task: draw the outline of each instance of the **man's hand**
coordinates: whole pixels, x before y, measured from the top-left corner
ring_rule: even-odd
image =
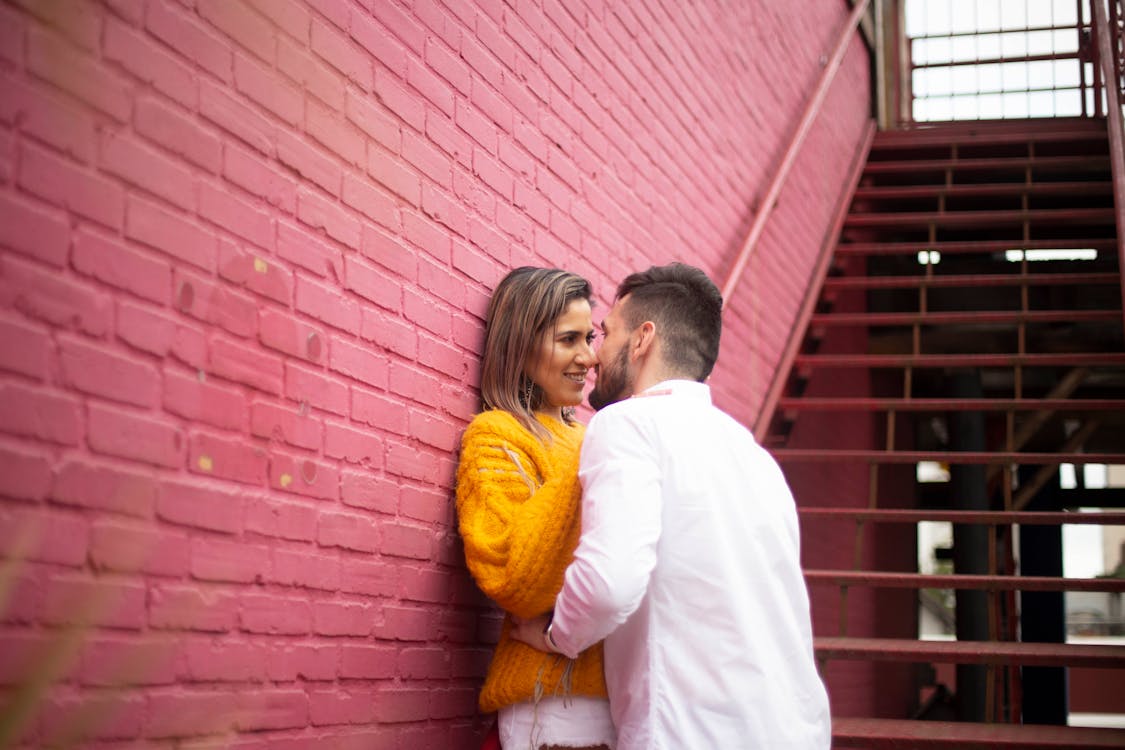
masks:
[[[526,619],[512,616],[513,625],[509,631],[509,636],[538,650],[555,654],[555,650],[548,641],[546,631],[551,621],[550,615],[546,614],[534,618]]]

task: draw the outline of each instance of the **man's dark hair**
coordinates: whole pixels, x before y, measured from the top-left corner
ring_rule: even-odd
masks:
[[[666,363],[681,374],[702,382],[709,376],[718,356],[721,331],[722,296],[719,290],[706,274],[697,268],[680,262],[662,266],[654,266],[645,271],[631,274],[622,281],[617,290],[617,299],[629,297],[623,307],[623,315],[628,326],[633,329],[648,320],[657,324]]]

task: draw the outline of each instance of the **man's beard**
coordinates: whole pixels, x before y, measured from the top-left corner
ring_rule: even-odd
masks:
[[[588,397],[589,404],[594,410],[599,410],[606,406],[624,399],[631,395],[631,387],[628,369],[628,355],[627,348],[623,346],[609,366],[599,365],[595,385]]]

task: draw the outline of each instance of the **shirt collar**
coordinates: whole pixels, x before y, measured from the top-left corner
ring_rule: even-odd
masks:
[[[660,382],[637,394],[633,397],[641,397],[671,395],[688,398],[709,404],[712,402],[710,389],[707,384],[689,380],[672,379]]]

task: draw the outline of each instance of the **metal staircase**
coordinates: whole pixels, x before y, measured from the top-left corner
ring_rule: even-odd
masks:
[[[883,748],[1125,747],[1125,728],[1067,726],[1069,676],[1087,676],[1119,696],[1125,694],[1125,642],[1067,643],[1063,596],[1070,592],[1125,593],[1125,578],[1064,579],[1062,571],[1062,524],[1125,525],[1125,489],[1083,487],[1083,464],[1125,465],[1125,341],[1107,132],[1104,119],[946,123],[876,135],[821,288],[800,325],[801,342],[772,391],[756,430],[787,472],[802,514],[803,555],[813,603],[816,650],[833,698],[834,746]],[[917,571],[917,525],[925,520],[953,523],[952,573],[925,575]],[[917,623],[919,596],[953,589],[956,640],[919,640]],[[1061,464],[1077,466],[1077,486],[1060,486]],[[920,465],[930,467],[938,481],[920,481]],[[1122,623],[1107,623],[1107,631],[1123,635]]]

